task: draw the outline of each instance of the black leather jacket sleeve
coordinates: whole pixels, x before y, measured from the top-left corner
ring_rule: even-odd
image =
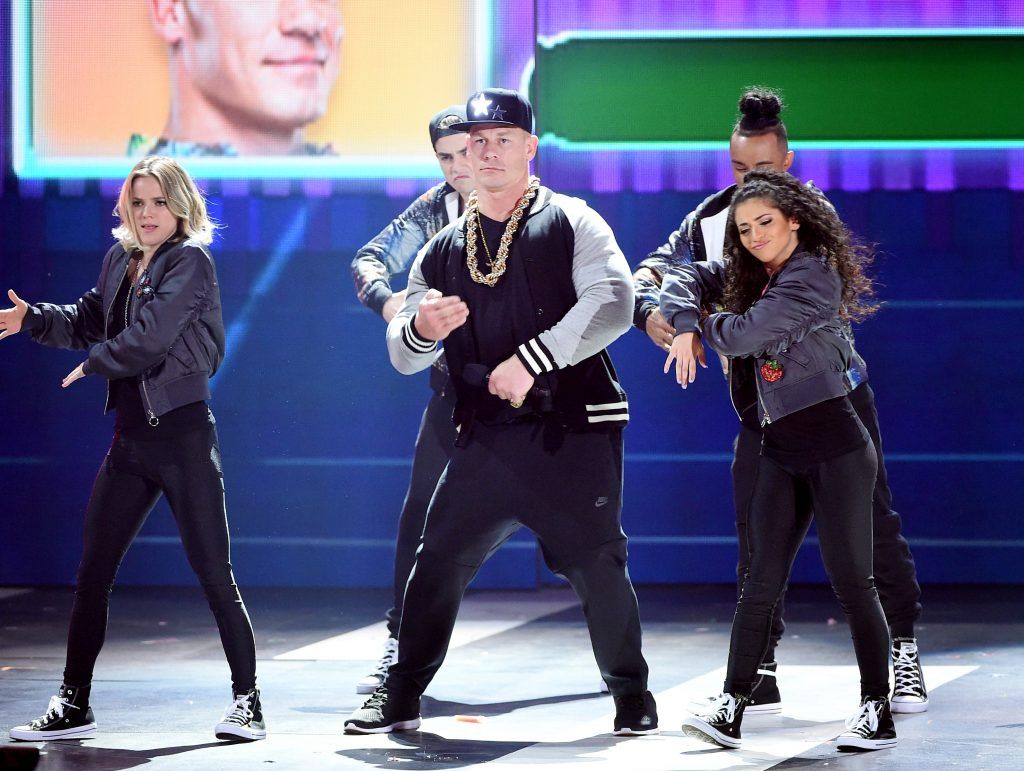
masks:
[[[167,257],[171,260],[151,299],[145,300],[133,295],[132,303],[142,303],[133,315],[133,321],[122,333],[93,347],[89,352],[88,371],[112,379],[136,376],[162,361],[185,328],[209,307],[215,282],[214,267],[209,257],[200,247],[186,246],[169,251]]]
[[[679,332],[699,332],[714,350],[728,357],[772,355],[785,350],[815,329],[831,324],[839,311],[842,287],[840,276],[817,257],[801,252],[794,255],[770,281],[764,295],[742,314],[724,312],[711,314],[701,325],[701,308],[721,301],[724,290],[726,264],[717,262],[697,262],[681,266],[667,278],[662,288],[661,307],[664,317]]]
[[[36,342],[51,347],[70,349],[84,349],[103,340],[105,336],[105,321],[103,317],[103,305],[102,288],[105,284],[112,257],[117,247],[110,248],[104,259],[96,286],[84,294],[73,304],[61,305],[43,302],[30,305],[23,321],[23,327]]]
[[[724,312],[712,314],[703,323],[703,336],[712,348],[727,356],[756,356],[773,355],[786,350],[816,329],[831,324],[839,312],[842,288],[841,277],[820,260],[811,256],[802,256],[788,264],[772,278],[764,295],[742,314]]]

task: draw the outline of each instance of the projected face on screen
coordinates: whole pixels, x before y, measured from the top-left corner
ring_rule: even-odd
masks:
[[[303,142],[303,128],[324,115],[339,66],[339,52],[343,31],[338,0],[150,0],[154,28],[169,48],[171,95],[168,120],[157,146],[137,149],[181,154],[244,155],[318,154],[329,150]]]
[[[437,164],[423,141],[423,120],[441,105],[463,98],[488,71],[492,57],[489,29],[493,9],[510,0],[433,0],[429,2],[383,2],[379,0],[0,0],[11,8],[11,166],[20,178],[123,178],[133,160],[150,153],[190,157],[190,170],[204,178],[325,178],[371,180],[402,178],[436,179]]]

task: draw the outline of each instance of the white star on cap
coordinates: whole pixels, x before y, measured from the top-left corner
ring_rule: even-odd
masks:
[[[492,119],[499,121],[504,121],[504,117],[505,111],[498,105],[493,112]]]
[[[491,104],[491,100],[487,99],[482,91],[476,98],[471,101],[472,108],[474,115],[478,116],[487,114],[489,105]]]

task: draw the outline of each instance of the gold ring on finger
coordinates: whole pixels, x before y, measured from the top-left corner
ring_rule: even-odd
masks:
[[[508,400],[512,408],[516,409],[521,408],[524,402],[523,399],[519,398],[515,398]]]

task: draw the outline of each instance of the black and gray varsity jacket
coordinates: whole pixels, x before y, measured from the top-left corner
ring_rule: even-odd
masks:
[[[632,281],[627,263],[608,224],[583,201],[541,187],[509,250],[509,261],[521,261],[527,272],[530,296],[522,299],[532,305],[532,332],[505,356],[516,355],[536,379],[536,386],[550,391],[553,410],[566,426],[577,429],[622,427],[628,420],[628,403],[605,348],[629,328],[633,305]],[[405,304],[388,326],[387,341],[392,364],[402,373],[411,374],[431,365],[437,344],[419,337],[414,325],[418,305],[431,287],[446,295],[452,294],[460,271],[465,273],[465,215],[441,231],[419,254],[411,270]],[[462,379],[464,366],[475,363],[475,349],[469,324],[453,331],[443,344],[458,398],[454,419],[459,426],[471,420],[481,388]],[[489,369],[499,362],[483,362]]]

